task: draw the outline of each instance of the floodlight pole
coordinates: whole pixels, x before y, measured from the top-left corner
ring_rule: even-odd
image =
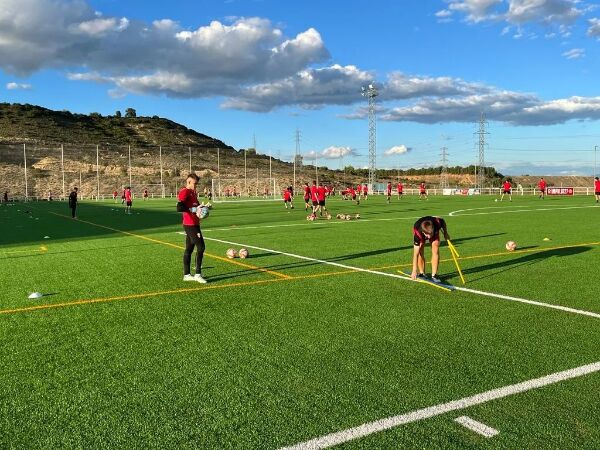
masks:
[[[370,191],[374,193],[374,185],[377,177],[376,170],[376,107],[375,98],[378,94],[378,91],[373,82],[367,86],[362,88],[362,95],[368,99],[368,113],[369,135],[369,165],[368,182]]]
[[[247,149],[244,149],[244,191],[246,196],[249,196],[248,188],[247,183]]]
[[[475,134],[478,134],[479,138],[479,152],[478,165],[476,171],[476,185],[475,187],[480,189],[480,193],[483,194],[483,191],[485,183],[485,148],[486,144],[485,140],[488,133],[486,129],[487,122],[485,118],[485,114],[482,112],[480,116],[479,125],[479,131]]]
[[[597,144],[594,148],[594,179],[596,178],[597,174],[597,151],[598,147]]]
[[[99,201],[100,193],[100,187],[99,168],[99,145],[96,145],[96,155],[97,165],[96,163],[97,169],[97,196],[96,201]]]
[[[318,177],[318,155],[316,151],[315,152],[315,174],[317,186],[319,184]]]
[[[191,147],[188,147],[189,155],[189,172],[187,173],[191,174],[192,172],[192,158]]]
[[[27,169],[26,150],[26,144],[23,144],[24,160],[24,171],[25,191],[25,201],[27,201],[28,197],[28,188],[27,173]]]
[[[163,182],[163,171],[162,152],[162,146],[159,146],[159,154],[160,174],[160,182],[161,186],[162,198],[165,198],[165,190]]]
[[[65,198],[66,196],[65,185],[65,181],[64,162],[64,146],[65,145],[61,144],[61,162],[62,182],[62,189],[63,193],[62,197]]]
[[[217,148],[217,167],[218,187],[218,197],[222,196],[221,195],[220,173],[220,148]]]
[[[129,173],[129,186],[130,188],[132,184],[132,180],[131,163],[131,147],[129,144],[128,149],[128,155]]]
[[[296,187],[296,167],[297,157],[299,153],[300,143],[300,132],[297,128],[296,131],[296,143],[295,152],[293,160],[293,190],[295,194],[297,192]]]

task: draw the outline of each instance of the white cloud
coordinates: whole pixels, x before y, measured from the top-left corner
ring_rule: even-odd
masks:
[[[450,11],[457,11],[465,14],[467,22],[477,23],[486,20],[492,20],[496,15],[492,12],[496,6],[502,3],[503,0],[451,0],[448,7]]]
[[[409,148],[404,145],[397,145],[399,146],[394,146],[385,151],[384,154],[385,156],[400,155],[408,153],[411,149]]]
[[[357,154],[354,149],[344,146],[331,146],[319,152],[312,150],[304,154],[303,157],[307,160],[315,160],[315,156],[317,158],[317,162],[321,159],[339,159],[343,158],[347,156],[356,156]]]
[[[509,0],[509,8],[506,16],[506,20],[511,23],[520,24],[531,22],[571,24],[584,12],[577,7],[578,0]]]
[[[452,15],[452,12],[448,10],[444,9],[435,13],[435,16],[439,18],[446,18]]]
[[[563,56],[567,59],[579,59],[585,57],[585,50],[581,48],[575,48],[568,51],[563,52],[562,55]]]
[[[600,39],[600,18],[593,18],[588,20],[589,26],[588,30],[587,31],[587,35],[591,37],[599,37]]]
[[[10,82],[6,84],[6,89],[11,90],[28,90],[32,88],[31,84],[23,83]]]

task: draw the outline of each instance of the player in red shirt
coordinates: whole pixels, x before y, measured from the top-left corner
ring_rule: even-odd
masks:
[[[420,185],[420,190],[419,199],[423,198],[423,197],[427,200],[428,198],[426,190],[426,186],[424,182],[423,181]]]
[[[547,183],[546,182],[542,176],[538,184],[539,191],[540,189],[540,194],[539,198],[543,199],[545,198],[546,188]]]
[[[122,204],[125,204],[126,198],[126,188],[124,188],[121,196]]]
[[[117,201],[118,191],[115,190],[113,193],[113,199],[116,204]]]
[[[148,198],[148,190],[146,189],[144,189],[143,194],[143,201],[146,201]]]
[[[321,181],[317,189],[318,207],[321,216],[323,215],[323,211],[327,211],[327,209],[325,205],[326,197],[326,191]]]
[[[403,185],[400,181],[397,185],[397,189],[398,199],[400,199],[403,195]]]
[[[358,184],[356,188],[356,194],[359,199],[362,195],[362,185],[360,184]]]
[[[186,235],[185,248],[183,259],[184,281],[196,281],[200,283],[208,283],[203,277],[201,272],[203,256],[205,249],[205,243],[200,228],[200,211],[203,204],[199,204],[197,196],[196,188],[198,181],[198,176],[192,173],[188,175],[186,182],[186,186],[179,191],[178,196],[178,211],[181,211],[183,216],[183,227]],[[196,273],[193,277],[191,274],[191,257],[195,246],[196,248]]]
[[[307,211],[311,206],[311,188],[310,188],[308,183],[305,183],[304,190],[304,198],[303,196],[305,203],[305,211]]]
[[[600,181],[599,177],[595,177],[594,186],[595,191],[595,195],[596,203],[599,203],[600,197]]]
[[[357,206],[358,205],[360,204],[360,200],[357,198],[357,194],[355,190],[352,186],[349,186],[347,191],[349,196],[350,196],[353,201],[356,201]]]
[[[512,187],[511,182],[507,179],[506,179],[503,184],[502,193],[500,201],[504,201],[503,200],[505,194],[509,195],[509,198],[512,203]]]
[[[363,186],[363,195],[365,200],[369,199],[368,198],[368,186],[369,185],[365,184]]]
[[[125,191],[125,200],[126,204],[125,211],[126,214],[133,214],[131,213],[132,201],[132,195],[131,188],[128,186]]]
[[[436,277],[439,264],[439,251],[440,239],[439,232],[442,231],[447,242],[450,238],[445,220],[439,217],[425,216],[416,221],[413,227],[413,264],[411,278],[413,279],[426,277],[425,272],[425,266],[426,262],[424,252],[424,248],[426,241],[430,241],[432,248],[432,258],[431,263],[432,271],[431,280],[438,283],[441,281]]]
[[[318,198],[318,189],[316,181],[313,181],[311,188],[310,187],[311,192],[311,196],[312,208],[314,214],[317,210],[319,205]]]
[[[294,209],[294,207],[292,201],[292,194],[289,188],[286,188],[283,193],[283,197],[285,208],[288,209],[288,202],[290,206],[290,209]]]

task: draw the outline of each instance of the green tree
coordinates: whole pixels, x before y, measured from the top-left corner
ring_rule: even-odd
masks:
[[[133,108],[127,108],[125,112],[125,117],[128,118],[136,118],[137,116],[136,110]]]

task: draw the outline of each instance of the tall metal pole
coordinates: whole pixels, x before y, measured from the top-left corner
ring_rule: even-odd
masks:
[[[218,185],[218,195],[220,198],[221,193],[220,172],[220,150],[221,149],[217,148],[217,167]]]
[[[79,173],[79,186],[81,190],[82,187],[82,173],[80,168]]]
[[[159,146],[159,152],[160,172],[160,182],[161,186],[162,198],[165,198],[165,189],[163,181],[163,170],[162,151],[162,146]]]
[[[598,147],[597,144],[594,148],[594,179],[597,175],[597,151]]]
[[[369,148],[368,183],[370,192],[374,192],[374,185],[377,177],[376,170],[376,106],[375,97],[379,94],[374,84],[369,84],[368,86],[362,88],[362,95],[368,99],[368,113],[369,135]]]
[[[65,198],[66,196],[65,185],[65,181],[64,162],[64,146],[65,145],[61,144],[61,162],[62,182],[62,190],[63,192],[62,197]]]
[[[318,177],[318,155],[316,151],[315,152],[315,176],[317,184],[317,185],[319,184]]]
[[[483,189],[485,184],[485,144],[486,135],[489,134],[486,130],[487,121],[486,121],[484,112],[482,112],[480,116],[479,125],[479,129],[477,133],[476,133],[479,137],[479,153],[478,164],[476,170],[476,188],[480,188],[480,193],[483,193]]]
[[[272,152],[270,149],[269,154],[269,184],[272,184]],[[274,191],[273,194],[274,196]]]
[[[259,194],[259,169],[257,165],[256,172],[256,195],[258,198]]]
[[[299,153],[300,153],[300,133],[299,129],[296,129],[296,144],[294,157],[293,162],[293,189],[294,193],[297,192],[296,185],[296,165]]]
[[[442,166],[440,176],[440,188],[445,189],[443,188],[448,188],[448,184],[447,159],[448,154],[447,151],[447,147],[444,147],[440,150],[442,150],[441,157],[442,158],[441,163]]]
[[[100,193],[100,187],[99,168],[99,147],[97,144],[96,148],[97,164],[96,163],[97,173],[97,196],[96,201],[99,201]]]
[[[129,144],[128,148],[128,152],[129,170],[129,186],[130,188],[132,184],[132,180],[131,163],[131,147]]]
[[[27,172],[27,168],[26,149],[26,144],[23,144],[24,162],[24,170],[25,190],[25,201],[27,201],[28,197],[28,187]]]
[[[249,196],[248,188],[247,183],[247,149],[244,149],[244,191],[245,195]]]
[[[192,158],[191,147],[188,147],[189,153],[189,172],[187,173],[191,174],[192,172]]]

